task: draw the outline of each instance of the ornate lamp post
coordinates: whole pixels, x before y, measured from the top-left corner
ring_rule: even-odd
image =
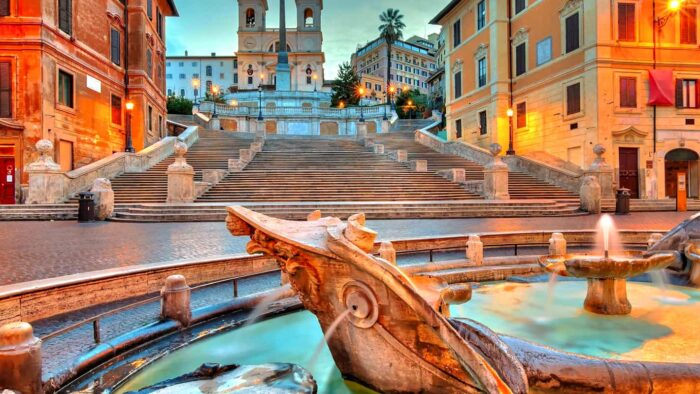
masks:
[[[261,79],[261,83],[258,88],[259,96],[259,112],[257,120],[259,121],[263,121],[264,119],[262,109],[262,92],[263,90],[262,81]]]
[[[396,92],[396,87],[392,85],[390,86],[389,87],[389,98],[392,110],[395,110],[395,105],[394,96]]]
[[[513,120],[514,112],[512,108],[508,108],[507,112],[507,116],[509,121],[509,147],[506,153],[508,155],[515,155],[514,144],[514,137]]]
[[[317,85],[318,75],[316,74],[313,75],[314,87],[314,92],[317,92]]]
[[[218,116],[217,111],[217,100],[219,91],[219,87],[215,85],[212,88],[213,102],[214,108],[212,117],[215,118],[219,117]]]
[[[134,101],[127,101],[125,105],[126,111],[126,119],[125,142],[125,152],[135,153],[135,149],[133,148],[132,139],[132,133],[131,124],[132,112],[134,108]]]
[[[365,122],[364,116],[362,99],[363,99],[365,93],[365,89],[363,87],[359,87],[358,89],[358,93],[360,97],[360,99],[359,103],[361,112],[359,121],[363,123]]]
[[[195,104],[198,105],[199,105],[199,99],[198,101],[199,93],[200,83],[199,79],[196,79],[196,78],[192,80],[192,85],[195,91]]]
[[[388,120],[387,110],[388,102],[388,94],[385,90],[384,95],[384,114],[383,119],[384,121]]]

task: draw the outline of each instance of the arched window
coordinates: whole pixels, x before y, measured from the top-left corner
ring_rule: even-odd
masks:
[[[307,8],[304,12],[304,23],[305,27],[313,27],[314,25],[314,20],[313,11],[311,8]]]
[[[275,42],[269,46],[268,51],[268,52],[272,53],[273,52],[279,52],[280,47],[280,43],[281,42],[277,41]],[[291,52],[291,48],[289,44],[287,44],[287,52]]]
[[[250,28],[256,26],[256,20],[255,13],[254,9],[250,8],[246,10],[246,27]]]

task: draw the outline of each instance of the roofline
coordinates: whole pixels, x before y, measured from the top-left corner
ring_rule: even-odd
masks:
[[[189,55],[187,56],[166,56],[166,59],[226,59],[237,58],[237,56],[236,55],[228,56],[195,56]]]
[[[438,50],[434,48],[428,48],[421,45],[409,42],[405,40],[399,39],[394,42],[401,42],[410,45],[418,47],[425,50],[429,52],[427,55],[432,57],[436,57],[435,54]],[[356,50],[352,55],[358,55],[356,54],[378,41],[383,41],[386,43],[385,39],[381,37],[378,37]],[[430,51],[435,51],[431,55]],[[420,38],[424,38],[425,37],[416,36]],[[408,48],[403,48],[406,49]],[[412,51],[415,52],[417,51]]]
[[[167,0],[168,4],[171,7],[172,13],[171,17],[172,16],[179,17],[180,15],[175,4],[174,0]]]
[[[439,25],[441,20],[458,5],[461,1],[462,0],[453,0],[443,9],[431,20],[430,20],[429,24],[438,25]]]

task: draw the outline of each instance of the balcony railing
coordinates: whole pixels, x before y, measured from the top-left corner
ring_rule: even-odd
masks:
[[[262,115],[265,117],[310,117],[331,119],[350,120],[363,116],[368,119],[374,119],[392,115],[389,105],[375,105],[377,106],[342,108],[296,107],[262,107]],[[239,106],[233,106],[225,104],[216,104],[216,111],[219,116],[230,117],[257,117],[259,114],[259,107]],[[210,102],[203,102],[200,106],[200,112],[213,113],[214,107],[214,103]]]

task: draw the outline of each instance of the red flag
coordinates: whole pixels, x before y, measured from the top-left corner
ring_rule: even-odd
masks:
[[[649,82],[650,92],[648,105],[667,106],[674,106],[675,90],[674,79],[672,70],[649,70]]]

